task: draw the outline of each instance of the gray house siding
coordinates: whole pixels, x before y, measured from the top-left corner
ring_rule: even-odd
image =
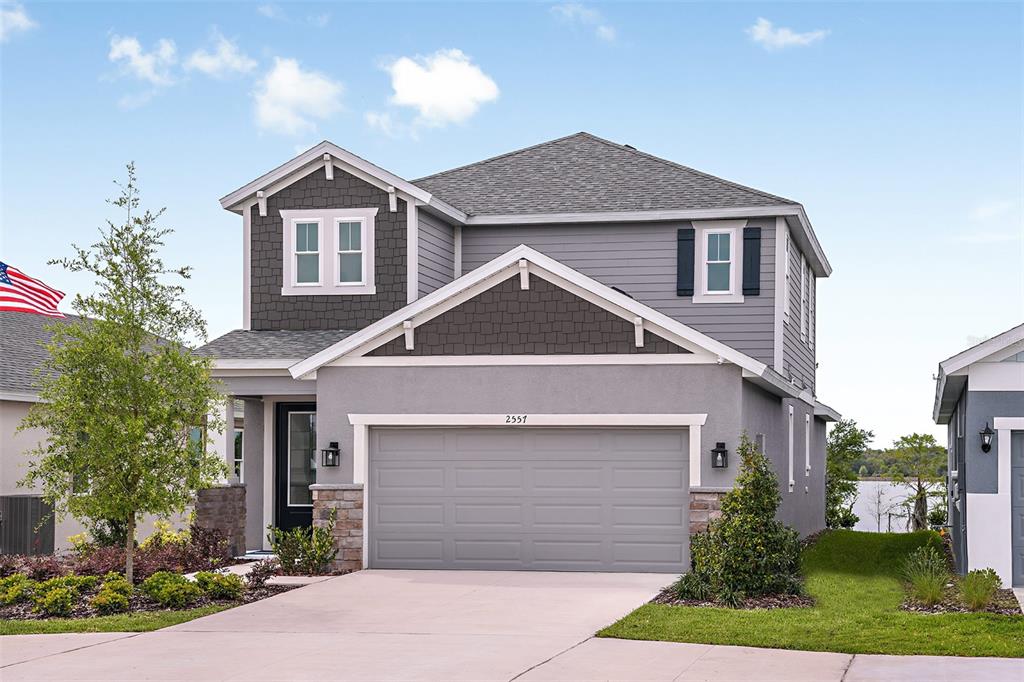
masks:
[[[318,448],[327,447],[328,441],[338,441],[346,454],[339,468],[318,470],[318,483],[351,482],[353,473],[351,453],[353,430],[347,415],[354,413],[382,414],[465,413],[527,414],[548,413],[708,413],[707,421],[702,429],[702,484],[706,486],[731,486],[737,465],[734,461],[727,470],[712,470],[706,453],[716,441],[725,441],[734,452],[741,427],[737,407],[741,399],[741,372],[733,365],[589,365],[585,366],[352,367],[324,367],[317,372]]]
[[[813,392],[815,388],[816,364],[815,354],[816,312],[816,288],[814,276],[809,277],[808,313],[808,342],[803,341],[801,337],[801,280],[800,276],[801,254],[796,243],[788,239],[790,254],[790,264],[788,284],[789,314],[784,318],[783,329],[783,363],[782,374],[788,378],[793,377]],[[783,262],[780,267],[786,267]]]
[[[425,295],[454,280],[455,242],[453,226],[425,211],[419,209],[418,214],[419,238],[419,295]]]
[[[687,222],[626,223],[481,227],[463,227],[462,232],[463,272],[468,272],[520,244],[525,244],[607,285],[616,287],[640,301],[766,364],[772,364],[774,352],[774,286],[775,272],[774,219],[750,219],[748,226],[762,226],[761,255],[761,295],[747,296],[743,304],[695,304],[690,297],[680,297],[676,295],[677,230],[691,225]]]
[[[965,464],[966,452],[966,440],[963,428],[966,419],[968,399],[968,390],[962,390],[947,428],[948,432],[947,446],[948,458],[948,471],[958,471],[958,478],[956,486],[952,480],[947,480],[948,523],[950,528],[953,551],[958,572],[965,573],[967,564],[966,519],[967,513],[967,502],[966,489],[968,474]]]
[[[782,497],[778,515],[779,519],[805,535],[821,530],[825,525],[824,492],[825,422],[811,418],[811,469],[808,475],[805,469],[805,415],[811,414],[812,408],[801,401],[783,400],[748,382],[744,382],[742,393],[742,428],[752,440],[763,434],[765,451],[779,480]],[[794,407],[794,479],[796,483],[792,492],[788,492],[789,459],[788,444],[788,407],[791,403]]]
[[[978,435],[985,427],[986,423],[992,428],[994,417],[1018,417],[1024,414],[1024,391],[972,391],[968,380],[968,396],[964,434],[965,447],[966,493],[996,493],[998,486],[998,474],[999,448],[1009,446],[1000,442],[995,438],[989,453],[982,452]]]
[[[267,216],[260,216],[256,205],[250,209],[251,241],[251,330],[268,330],[359,329],[406,305],[407,212],[405,202],[399,199],[396,213],[390,211],[388,193],[336,168],[333,181],[328,181],[322,167],[267,198]],[[375,223],[375,273],[376,295],[310,295],[286,296],[282,294],[283,276],[283,224],[280,211],[290,209],[367,208],[378,207]]]

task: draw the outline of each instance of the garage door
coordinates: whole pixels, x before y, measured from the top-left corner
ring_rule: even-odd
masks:
[[[370,567],[520,570],[643,571],[681,572],[688,564],[688,453],[686,429],[572,428],[374,428],[370,429],[370,484],[367,498]]]

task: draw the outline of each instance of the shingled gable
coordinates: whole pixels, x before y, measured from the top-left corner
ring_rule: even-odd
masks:
[[[319,368],[345,359],[360,358],[397,338],[404,338],[408,332],[415,338],[416,328],[474,298],[511,278],[529,282],[534,277],[540,278],[617,316],[642,329],[646,346],[648,333],[671,343],[689,353],[672,352],[665,354],[679,361],[696,362],[731,362],[754,376],[761,376],[768,370],[765,365],[707,336],[524,245],[520,245],[477,269],[337,343],[290,367],[289,372],[296,378],[310,378]]]

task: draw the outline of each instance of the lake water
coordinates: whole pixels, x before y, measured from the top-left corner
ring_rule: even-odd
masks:
[[[910,486],[882,480],[860,480],[858,484],[858,496],[853,506],[853,510],[860,518],[854,529],[859,531],[882,532],[904,532],[908,530],[908,517],[901,503],[910,493]]]

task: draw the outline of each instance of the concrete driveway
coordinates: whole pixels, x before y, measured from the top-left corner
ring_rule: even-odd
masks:
[[[1024,662],[993,659],[943,659],[849,655],[683,644],[592,639],[592,634],[651,598],[671,576],[645,574],[404,571],[364,571],[301,588],[273,598],[153,633],[0,637],[0,680],[307,680],[717,680],[864,680],[879,679],[1024,680]]]

